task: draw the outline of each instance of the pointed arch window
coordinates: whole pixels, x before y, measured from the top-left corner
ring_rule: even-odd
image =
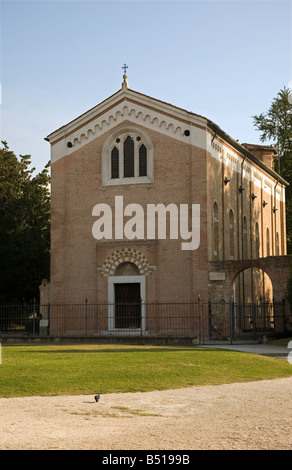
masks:
[[[234,214],[232,210],[230,210],[229,215],[229,249],[230,259],[234,259]]]
[[[111,152],[111,177],[112,179],[119,178],[119,152],[117,148],[115,147],[114,147]]]
[[[270,256],[270,232],[268,227],[266,230],[266,256]]]
[[[215,202],[213,206],[213,258],[215,259],[219,259],[219,228],[218,209],[218,204]]]
[[[145,145],[143,143],[139,148],[139,176],[147,176],[147,149]]]
[[[244,216],[243,221],[243,255],[243,259],[247,259],[248,257],[248,236],[247,225],[247,221],[246,216]]]
[[[255,230],[255,242],[256,246],[255,257],[258,258],[260,257],[260,245],[259,230],[259,226],[257,222],[256,221]]]
[[[128,135],[124,142],[124,177],[133,177],[135,176],[134,169],[134,143],[133,139],[129,136]]]

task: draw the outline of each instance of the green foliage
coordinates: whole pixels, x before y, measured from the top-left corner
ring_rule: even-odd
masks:
[[[274,146],[283,160],[292,149],[292,104],[289,100],[290,90],[284,87],[273,100],[268,112],[253,116],[254,126],[261,132],[260,141],[265,142],[271,140],[274,144]],[[277,169],[281,172],[286,168],[281,165],[281,169]],[[287,166],[287,160],[283,163]]]
[[[177,388],[192,386],[217,385],[226,383],[245,382],[290,377],[292,373],[292,366],[285,360],[246,353],[194,347],[123,346],[113,345],[45,345],[23,346],[3,345],[2,350],[2,365],[0,365],[0,397],[24,396],[75,395],[83,394],[139,392]]]
[[[30,155],[22,155],[18,158],[8,147],[6,142],[2,142],[3,146],[0,150],[0,302],[6,302],[28,300],[38,296],[38,287],[42,279],[49,277],[50,214],[49,171],[49,164],[37,175],[33,176],[35,169],[30,167]]]
[[[262,142],[271,141],[273,146],[277,151],[277,155],[275,161],[275,170],[290,184],[286,189],[287,246],[288,253],[292,253],[292,98],[292,92],[288,89],[284,87],[273,100],[269,110],[265,113],[253,116],[253,122],[257,130],[261,131],[260,139]]]

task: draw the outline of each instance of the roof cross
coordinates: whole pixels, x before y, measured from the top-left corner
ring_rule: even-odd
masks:
[[[125,63],[122,67],[123,70],[124,68],[124,74],[126,74],[126,72],[128,68],[128,67]]]

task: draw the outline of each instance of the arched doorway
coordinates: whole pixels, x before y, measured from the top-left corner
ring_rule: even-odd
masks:
[[[259,268],[254,267],[244,269],[239,272],[236,277],[233,284],[233,301],[242,303],[261,302],[259,301],[267,302],[272,302],[273,298],[273,287],[272,282],[270,278],[266,272]]]
[[[233,313],[232,317],[233,329],[234,333],[252,333],[256,336],[259,332],[264,333],[271,332],[274,328],[274,314],[273,291],[272,281],[266,272],[261,269],[255,268],[246,268],[239,272],[234,281],[233,286]]]
[[[133,263],[127,261],[119,264],[116,268],[113,276],[108,276],[108,290],[109,312],[108,322],[110,331],[133,333],[137,333],[141,334],[145,329],[145,276],[140,274],[139,268]]]

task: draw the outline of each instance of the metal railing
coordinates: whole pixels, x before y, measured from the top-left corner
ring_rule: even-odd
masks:
[[[216,339],[229,339],[229,341],[244,339],[250,339],[255,341],[261,339],[264,335],[268,335],[284,333],[292,329],[290,306],[284,300],[281,302],[259,302],[237,303],[232,301],[224,303],[209,304],[209,313],[210,337]]]
[[[4,334],[23,335],[39,335],[40,315],[40,307],[35,301],[31,301],[33,302],[18,304],[0,304],[0,333]]]
[[[86,300],[79,304],[64,304],[42,305],[35,302],[13,305],[0,305],[0,335],[53,336],[94,336],[98,337],[115,336],[123,336],[176,337],[180,338],[184,337],[195,338],[202,344],[207,339],[217,339],[233,341],[239,339],[259,339],[265,334],[281,333],[292,330],[291,316],[287,319],[287,311],[285,302],[255,303],[243,303],[225,302],[213,303],[209,302],[185,303],[162,302],[156,303],[131,302],[107,303],[90,303]]]
[[[200,306],[192,303],[153,303],[131,302],[121,302],[113,304],[109,303],[68,305],[50,305],[50,319],[49,326],[50,334],[73,335],[79,334],[84,335],[97,335],[104,336],[108,335],[121,336],[131,336],[135,335],[154,336],[187,336],[198,337],[202,335]]]

